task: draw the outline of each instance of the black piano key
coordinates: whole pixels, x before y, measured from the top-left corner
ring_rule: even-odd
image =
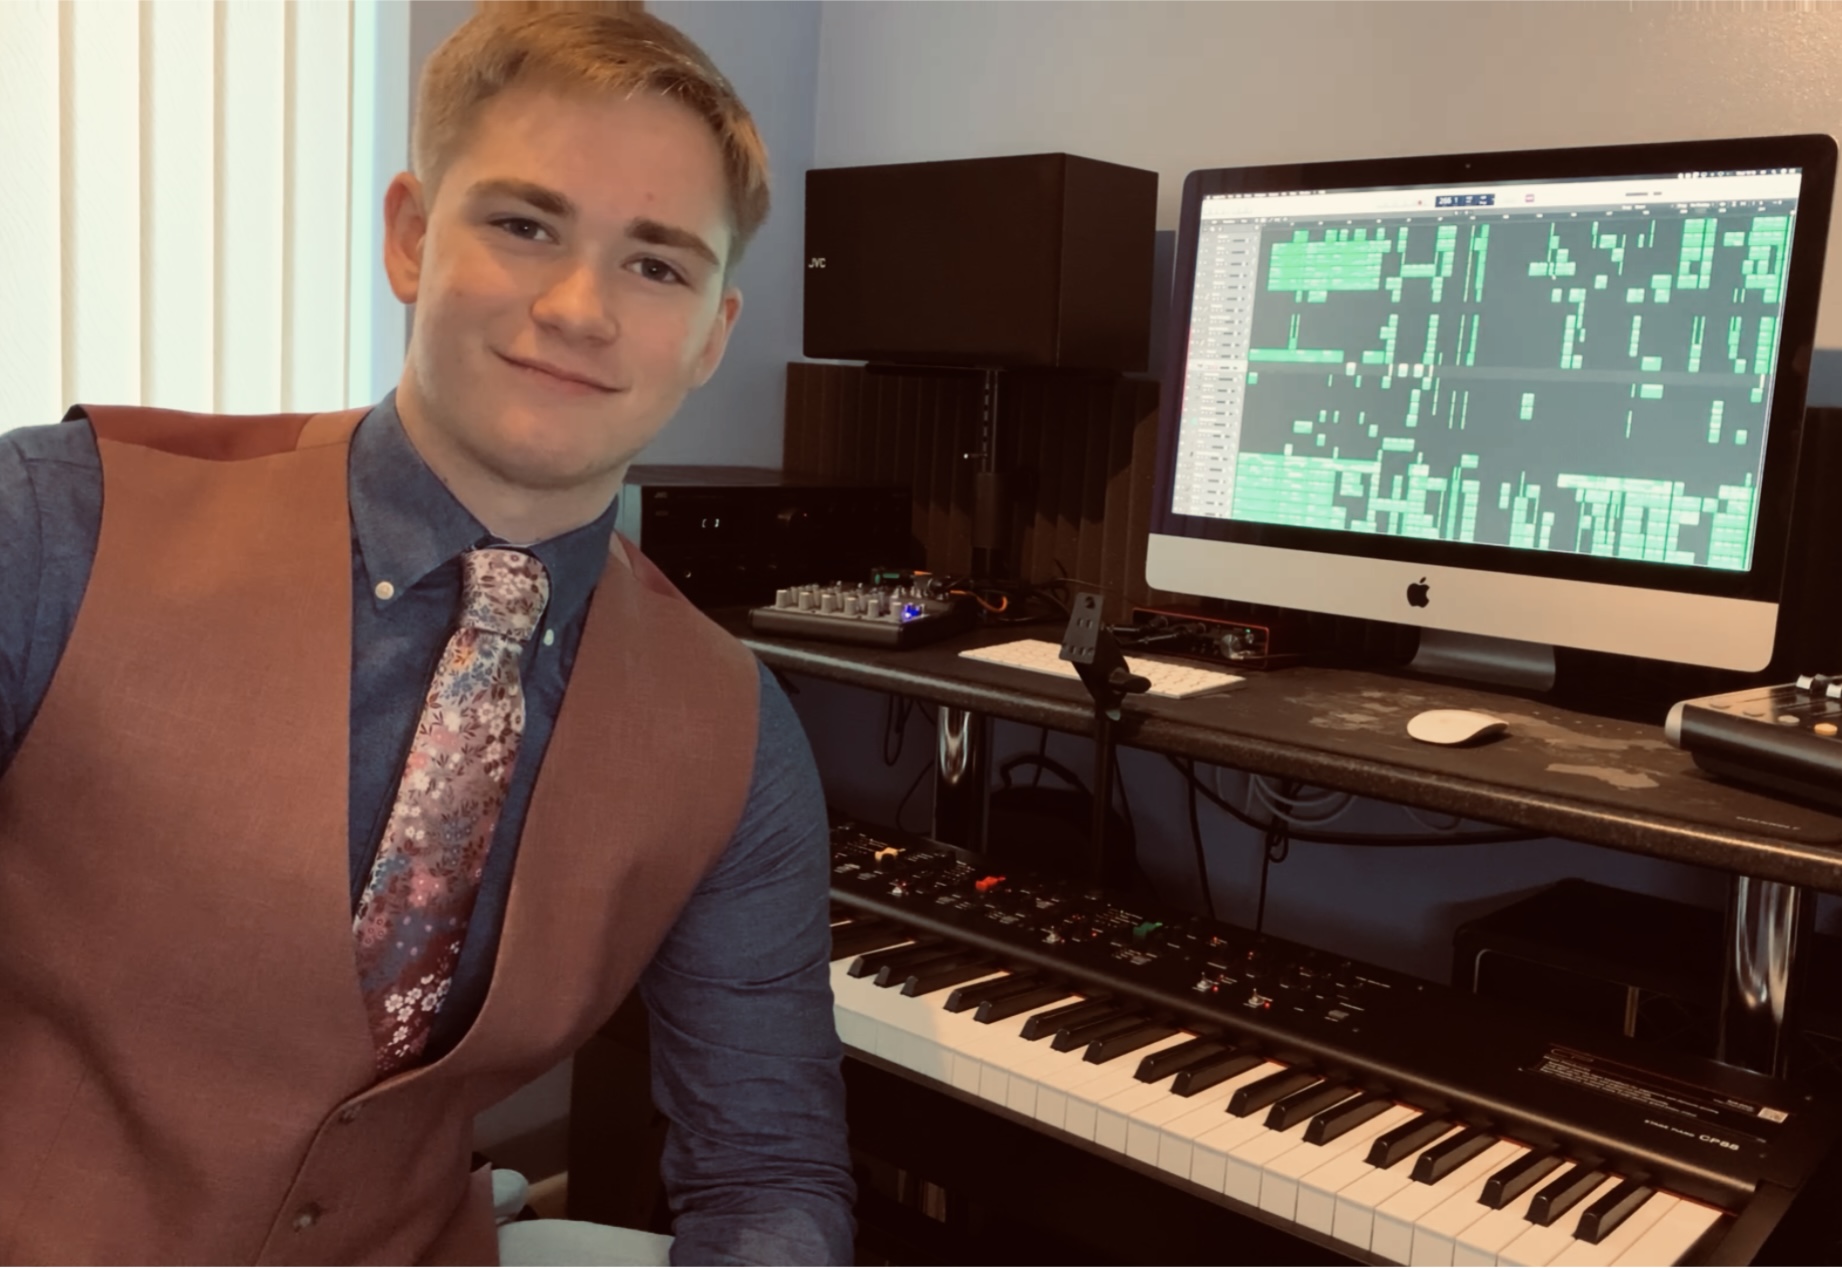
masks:
[[[1489,1209],[1501,1209],[1515,1200],[1562,1165],[1563,1159],[1558,1151],[1536,1149],[1513,1161],[1491,1175],[1486,1182],[1481,1201]]]
[[[1057,1051],[1071,1051],[1088,1046],[1092,1042],[1125,1032],[1145,1023],[1144,1017],[1117,1008],[1112,1014],[1079,1024],[1070,1024],[1057,1031],[1051,1045]]]
[[[1412,1181],[1429,1184],[1439,1182],[1456,1169],[1497,1143],[1499,1137],[1485,1129],[1473,1127],[1449,1137],[1423,1152],[1416,1160],[1410,1177]]]
[[[1084,1061],[1099,1064],[1127,1055],[1153,1043],[1159,1042],[1177,1033],[1177,1027],[1162,1023],[1147,1022],[1125,1032],[1097,1039],[1090,1043],[1084,1055]]]
[[[910,975],[902,987],[902,995],[918,997],[961,984],[976,978],[988,977],[999,969],[990,959],[978,957],[971,959],[963,959],[953,964],[923,968]]]
[[[885,964],[874,977],[874,984],[884,988],[903,986],[910,974],[928,969],[939,968],[962,962],[968,955],[962,950],[940,947],[936,947],[930,955],[913,958],[896,958]]]
[[[1549,1226],[1607,1179],[1607,1173],[1593,1163],[1577,1163],[1538,1192],[1532,1201],[1527,1216],[1531,1223],[1541,1226]]]
[[[1275,1103],[1269,1111],[1265,1126],[1272,1130],[1284,1131],[1358,1095],[1357,1087],[1328,1080],[1322,1084],[1304,1089]]]
[[[1307,1143],[1320,1145],[1330,1143],[1349,1131],[1384,1112],[1394,1104],[1392,1098],[1379,1095],[1368,1095],[1344,1101],[1319,1113],[1308,1126],[1304,1138]]]
[[[1579,1239],[1596,1245],[1612,1232],[1656,1193],[1656,1189],[1648,1183],[1648,1176],[1632,1176],[1623,1181],[1590,1206],[1581,1216],[1575,1235]]]
[[[1262,1064],[1264,1059],[1255,1053],[1243,1051],[1228,1051],[1179,1071],[1174,1078],[1172,1092],[1176,1095],[1186,1097],[1192,1096],[1218,1084],[1234,1078]]]
[[[850,958],[912,940],[911,936],[886,923],[854,923],[834,930],[832,936],[832,949],[830,959],[834,961]]]
[[[1245,1117],[1267,1107],[1277,1101],[1321,1082],[1322,1075],[1294,1068],[1279,1071],[1236,1090],[1226,1108],[1229,1113],[1238,1117]]]
[[[1200,1037],[1146,1056],[1140,1063],[1135,1075],[1137,1081],[1156,1082],[1225,1051],[1227,1046],[1212,1038]]]
[[[1013,973],[1004,978],[961,986],[953,991],[944,1005],[946,1011],[955,1013],[971,1010],[989,999],[997,999],[1039,988],[1046,984],[1044,978],[1028,973]]]
[[[854,978],[870,977],[874,978],[885,965],[906,957],[911,961],[926,958],[947,949],[944,943],[936,939],[928,939],[866,954],[859,955],[849,968],[848,975]]]
[[[1076,1002],[1035,1014],[1028,1018],[1020,1032],[1022,1038],[1031,1041],[1052,1035],[1069,1026],[1079,1025],[1118,1012],[1117,1006],[1106,998],[1086,998]]]
[[[1434,1113],[1423,1113],[1414,1119],[1377,1137],[1372,1144],[1366,1160],[1369,1165],[1385,1169],[1394,1166],[1403,1159],[1418,1152],[1449,1131],[1455,1125],[1451,1120]]]
[[[989,1024],[1033,1012],[1045,1005],[1067,997],[1071,992],[1065,987],[1049,983],[1018,994],[989,999],[978,1005],[974,1020],[980,1023]]]

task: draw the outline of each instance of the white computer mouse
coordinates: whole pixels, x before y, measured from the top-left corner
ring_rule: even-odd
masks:
[[[1408,721],[1406,729],[1411,737],[1427,743],[1442,745],[1459,745],[1493,737],[1507,730],[1508,724],[1502,719],[1477,711],[1454,709],[1436,709],[1419,713]]]

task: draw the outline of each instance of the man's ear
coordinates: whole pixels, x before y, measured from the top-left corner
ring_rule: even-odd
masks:
[[[408,172],[401,172],[389,183],[384,200],[384,265],[391,288],[398,300],[406,304],[414,304],[418,297],[422,264],[422,249],[428,226],[423,186],[416,176]]]
[[[732,287],[726,289],[720,301],[718,314],[695,364],[692,380],[692,388],[700,388],[705,385],[718,369],[726,349],[727,342],[742,309],[743,297],[739,289]]]

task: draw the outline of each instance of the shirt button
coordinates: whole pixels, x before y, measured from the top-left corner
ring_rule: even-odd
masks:
[[[338,1113],[338,1123],[349,1125],[356,1121],[362,1113],[364,1107],[362,1103],[358,1103],[347,1106]]]
[[[552,646],[555,641],[555,634],[554,629],[546,629],[544,633],[542,641],[545,646]]]
[[[315,1226],[323,1214],[322,1209],[315,1203],[308,1203],[297,1210],[292,1221],[292,1228],[298,1232],[305,1231]]]
[[[387,580],[378,582],[374,589],[374,593],[379,600],[387,601],[393,598],[395,593],[395,586]]]

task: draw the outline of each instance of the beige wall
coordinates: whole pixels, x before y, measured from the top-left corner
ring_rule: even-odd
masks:
[[[822,18],[815,161],[817,167],[1063,150],[1156,170],[1161,174],[1160,228],[1174,228],[1183,176],[1196,167],[1810,131],[1842,134],[1842,5],[1790,6],[1585,3],[1550,0],[1470,3],[1343,0],[1327,3],[1171,3],[1155,0],[1085,3],[976,0],[968,2],[825,5]],[[1842,346],[1842,303],[1824,303],[1817,344]],[[1842,267],[1831,267],[1826,292],[1834,296]],[[1842,243],[1832,234],[1829,259],[1842,262]]]

